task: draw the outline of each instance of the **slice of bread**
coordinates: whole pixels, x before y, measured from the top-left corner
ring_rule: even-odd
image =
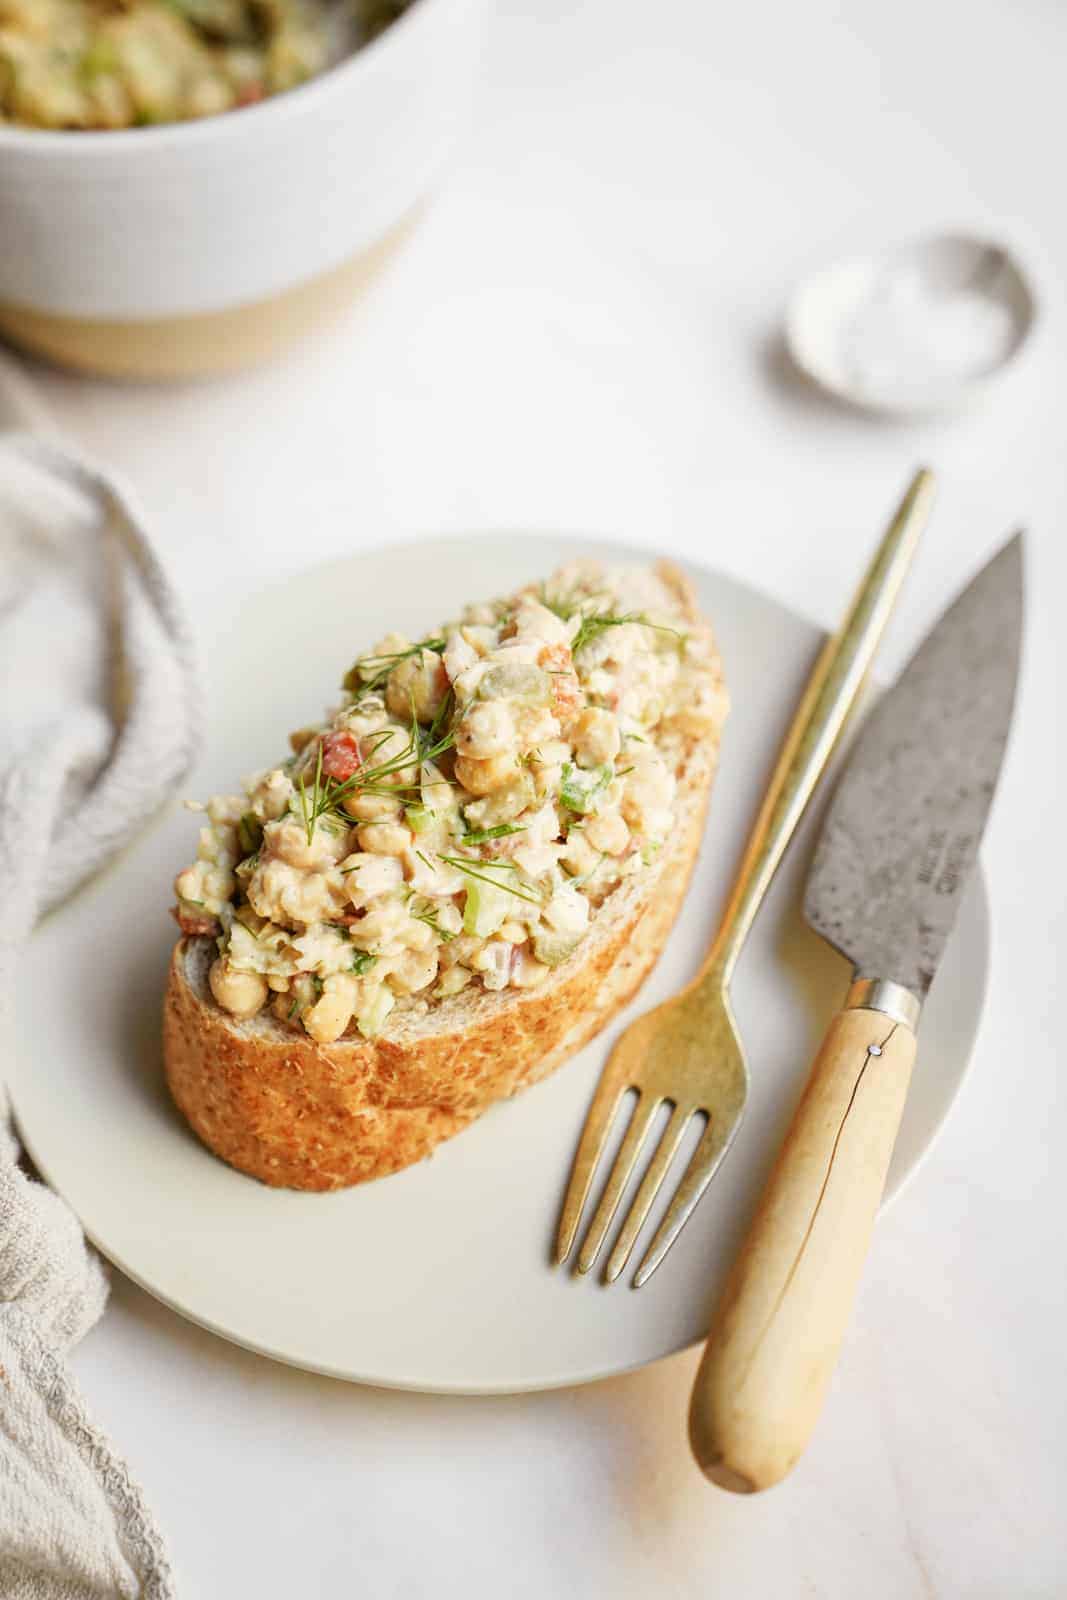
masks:
[[[718,749],[717,740],[705,738],[679,747],[674,831],[654,862],[618,886],[597,910],[589,932],[575,952],[535,989],[490,992],[472,987],[428,1009],[397,1010],[382,1035],[371,1039],[345,1037],[325,1046],[265,1013],[240,1022],[217,1007],[207,982],[215,944],[208,938],[183,938],[174,950],[165,1002],[164,1053],[167,1080],[176,1103],[205,1144],[231,1165],[271,1185],[325,1191],[384,1176],[422,1158],[494,1104],[549,1075],[591,1038],[630,999],[660,955],[681,905],[698,852]],[[695,624],[701,625],[681,573],[667,569]]]

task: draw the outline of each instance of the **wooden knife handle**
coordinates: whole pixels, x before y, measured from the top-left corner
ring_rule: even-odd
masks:
[[[690,1440],[699,1465],[711,1481],[740,1493],[768,1488],[786,1475],[802,1452],[815,1425],[849,1317],[899,1125],[915,1055],[915,1034],[909,1027],[874,1009],[841,1010],[830,1026],[746,1240],[727,1283],[696,1380],[690,1412]]]

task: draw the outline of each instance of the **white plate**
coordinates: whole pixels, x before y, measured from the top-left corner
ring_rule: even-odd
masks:
[[[374,1184],[326,1196],[271,1190],[227,1167],[200,1146],[169,1104],[160,1065],[160,998],[174,930],[168,914],[171,876],[193,852],[197,819],[175,806],[105,877],[41,927],[20,968],[13,1097],[20,1129],[38,1167],[70,1202],[101,1249],[132,1278],[175,1309],[234,1341],[299,1366],[376,1384],[442,1391],[502,1392],[570,1384],[638,1366],[696,1341],[705,1333],[712,1301],[794,1100],[820,1031],[847,982],[846,965],[800,922],[796,898],[813,837],[811,821],[793,846],[736,973],[735,1002],[753,1068],[750,1107],[732,1152],[670,1257],[641,1292],[571,1276],[550,1266],[550,1248],[569,1162],[607,1046],[630,1016],[673,991],[690,975],[706,943],[773,755],[821,637],[816,629],[770,600],[722,576],[697,572],[701,602],[716,624],[734,701],[702,856],[685,907],[662,960],[632,1008],[551,1080],[500,1106],[421,1165]],[[349,661],[393,623],[418,636],[473,596],[506,591],[588,548],[617,560],[648,554],[555,539],[496,537],[396,547],[316,570],[246,601],[213,629],[213,728],[210,746],[187,791],[202,797],[278,756],[288,729],[319,713]],[[917,1069],[888,1184],[893,1194],[927,1151],[959,1088],[979,1019],[989,947],[986,900],[976,877],[927,1006]]]

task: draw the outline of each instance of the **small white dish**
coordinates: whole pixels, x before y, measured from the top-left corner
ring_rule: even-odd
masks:
[[[728,1159],[661,1270],[641,1292],[573,1277],[549,1264],[569,1164],[603,1060],[622,1026],[691,977],[708,941],[782,733],[821,640],[819,630],[771,600],[717,573],[694,570],[701,603],[715,622],[734,701],[702,851],[682,914],[659,964],[637,998],[599,1039],[543,1084],[499,1106],[421,1164],[382,1181],[325,1196],[269,1189],[227,1167],[197,1142],[168,1100],[160,1058],[161,997],[175,930],[167,914],[172,876],[195,848],[196,820],[177,805],[102,878],[41,927],[20,960],[11,1091],[20,1130],[38,1168],[71,1203],[100,1249],[133,1279],[182,1314],[237,1343],[301,1367],[379,1385],[448,1392],[509,1392],[571,1384],[631,1369],[694,1343],[706,1333],[710,1311],[824,1028],[847,983],[847,965],[802,923],[798,900],[817,820],[806,819],[751,935],[731,992],[753,1066],[748,1112]],[[616,560],[654,560],[653,553],[566,539],[505,537],[404,544],[317,569],[219,611],[201,630],[211,670],[213,728],[209,747],[186,792],[203,798],[274,758],[287,730],[316,712],[358,648],[380,636],[384,617],[416,634],[435,625],[477,592],[505,592],[584,552]],[[930,1147],[964,1077],[985,989],[989,934],[985,892],[977,873],[925,1009],[919,1059],[888,1182],[893,1196]]]
[[[837,263],[807,279],[796,292],[786,316],[786,340],[793,361],[810,379],[849,404],[886,413],[922,415],[960,410],[984,392],[1021,350],[1037,316],[1034,296],[1019,264],[1003,246],[987,240],[959,235],[931,235],[896,246],[882,252]]]

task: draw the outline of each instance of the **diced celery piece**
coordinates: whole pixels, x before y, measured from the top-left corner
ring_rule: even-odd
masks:
[[[551,696],[551,680],[547,672],[533,664],[525,663],[497,663],[490,666],[479,681],[477,693],[480,699],[516,699],[528,704],[544,705],[549,703]]]
[[[417,835],[423,834],[431,828],[436,818],[436,813],[427,807],[420,805],[412,805],[405,808],[405,819],[410,829]]]
[[[570,810],[579,814],[586,814],[596,810],[601,796],[614,777],[613,767],[605,764],[589,770],[583,770],[568,762],[562,765],[560,797],[563,804]]]
[[[487,881],[484,877],[476,878],[466,877],[466,896],[463,927],[465,933],[484,939],[489,937],[499,929],[512,913],[516,900],[505,889]],[[488,870],[484,866],[479,870]]]
[[[372,1038],[380,1032],[388,1016],[395,1004],[395,997],[384,982],[377,990],[370,1005],[357,1019],[357,1026],[361,1035],[366,1038]]]

